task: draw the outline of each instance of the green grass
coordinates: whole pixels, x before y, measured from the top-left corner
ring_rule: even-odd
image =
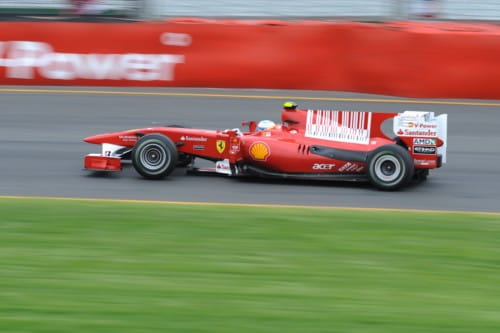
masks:
[[[500,332],[500,216],[480,214],[400,212],[173,205],[158,204],[17,199],[0,199],[0,332],[93,332],[287,332],[468,332]]]

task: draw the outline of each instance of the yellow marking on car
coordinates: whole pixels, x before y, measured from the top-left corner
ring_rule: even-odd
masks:
[[[289,209],[297,208],[298,209],[317,209],[345,211],[370,211],[410,213],[430,213],[445,214],[449,213],[462,214],[474,214],[500,216],[500,212],[470,211],[448,210],[428,210],[397,208],[376,208],[358,207],[336,206],[324,206],[302,205],[272,204],[244,203],[201,202],[157,200],[125,199],[92,198],[60,197],[25,196],[20,196],[0,195],[0,199],[28,199],[39,200],[62,201],[98,202],[113,203],[138,203],[151,204],[174,205],[210,206],[227,207],[247,207],[266,208]]]
[[[54,89],[0,88],[0,93],[30,93],[63,94],[82,94],[105,95],[127,95],[132,96],[187,97],[221,98],[244,99],[273,99],[280,100],[289,99],[307,101],[326,101],[347,102],[370,103],[389,103],[412,104],[451,105],[492,107],[500,107],[500,102],[461,101],[451,101],[420,99],[363,98],[316,96],[292,96],[239,94],[206,93],[202,93],[147,91],[131,91],[109,90],[83,90],[61,89]]]

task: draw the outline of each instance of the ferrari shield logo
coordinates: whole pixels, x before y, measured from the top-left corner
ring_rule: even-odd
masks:
[[[216,143],[216,148],[218,152],[222,154],[225,150],[226,146],[226,142],[223,140],[217,140]]]

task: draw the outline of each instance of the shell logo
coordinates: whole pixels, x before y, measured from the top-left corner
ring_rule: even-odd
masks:
[[[261,161],[266,161],[269,156],[270,156],[270,150],[269,146],[265,143],[261,142],[254,142],[250,147],[249,151],[250,155],[254,160]]]

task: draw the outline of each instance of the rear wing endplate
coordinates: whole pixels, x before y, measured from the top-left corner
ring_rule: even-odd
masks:
[[[442,114],[438,116],[435,116],[434,112],[424,111],[405,111],[394,117],[393,128],[395,134],[400,137],[429,138],[439,138],[444,143],[439,147],[437,149],[437,153],[442,156],[442,163],[446,163],[447,139],[447,124],[448,114]]]

